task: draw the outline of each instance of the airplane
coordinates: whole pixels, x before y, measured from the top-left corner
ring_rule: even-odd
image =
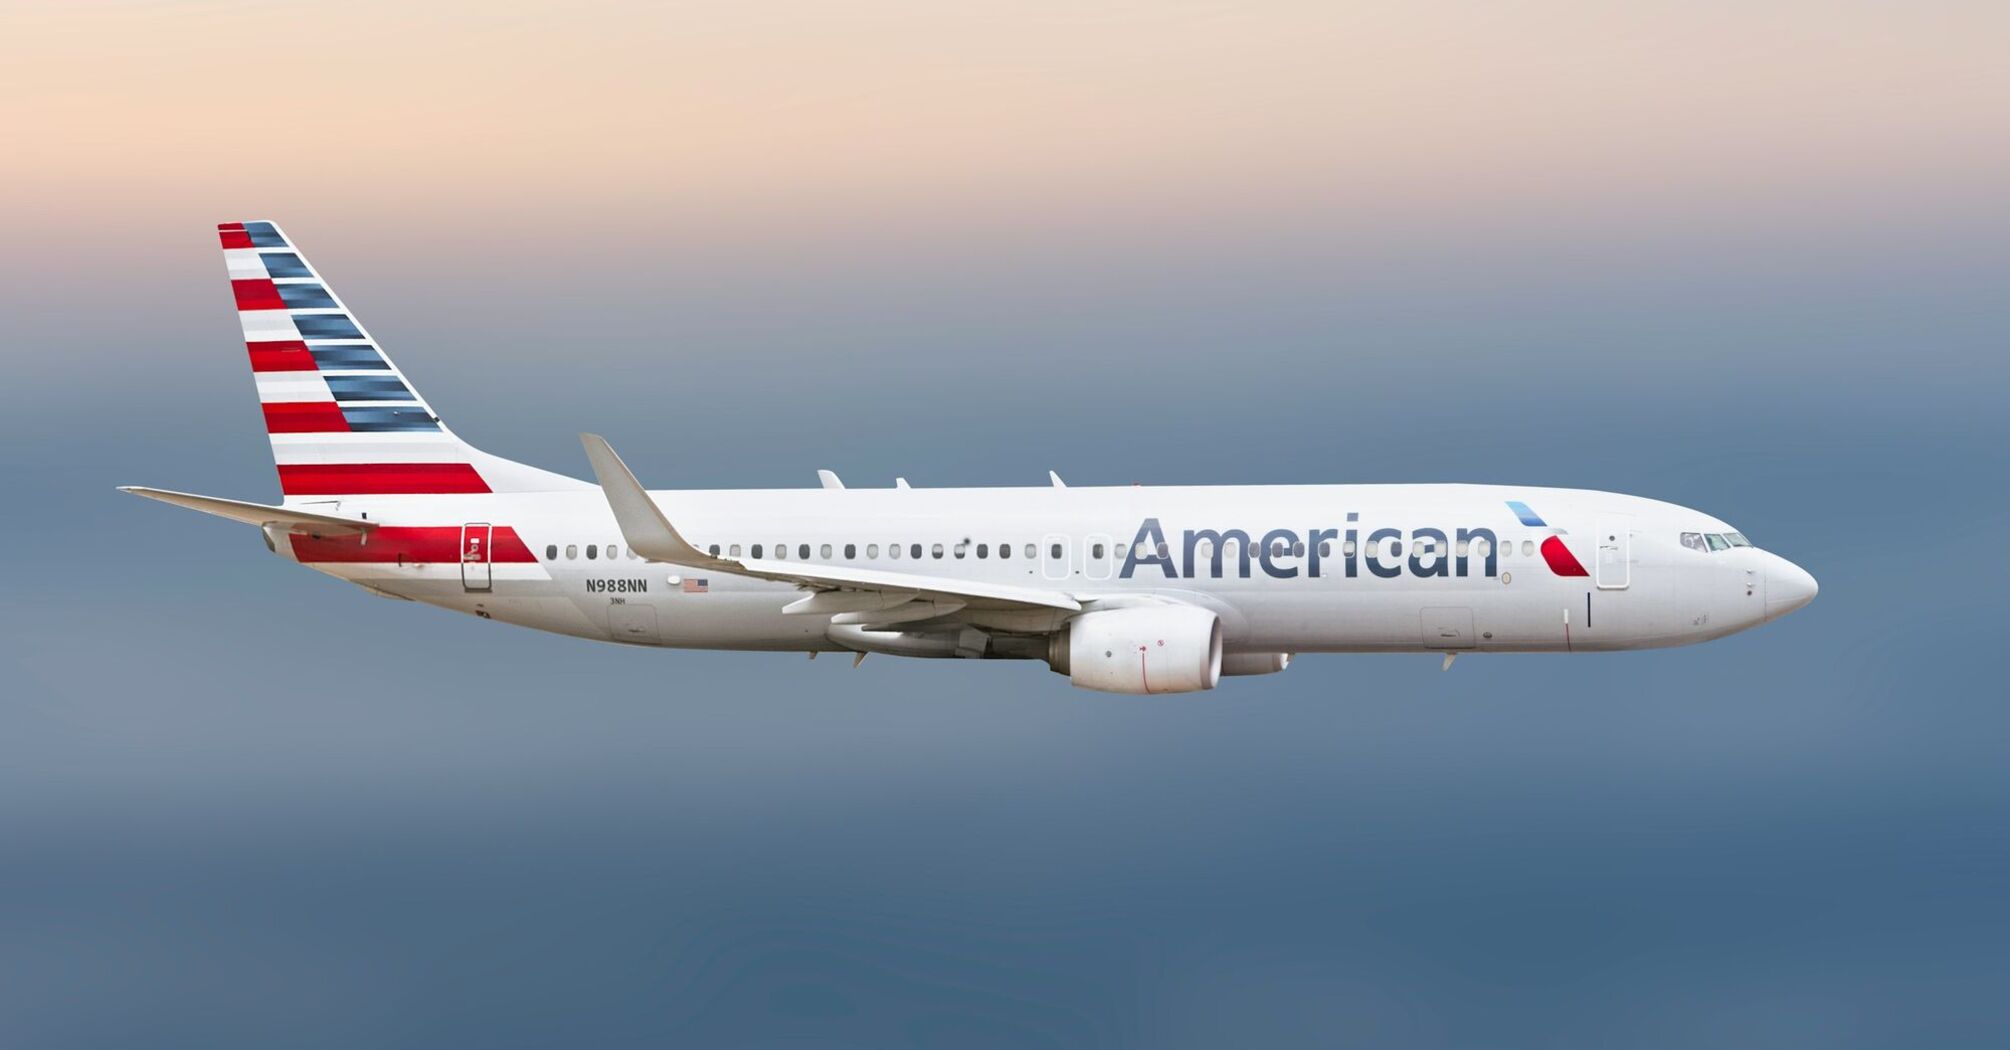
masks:
[[[283,496],[275,505],[133,486],[123,491],[259,527],[271,553],[389,598],[417,601],[499,622],[606,642],[680,648],[920,657],[1040,661],[1084,689],[1136,695],[1212,690],[1225,677],[1280,673],[1303,653],[1416,652],[1441,656],[1446,670],[1460,653],[1628,651],[1705,642],[1780,618],[1814,600],[1817,580],[1716,517],[1666,502],[1599,491],[1476,484],[1068,487],[1053,471],[1044,487],[852,489],[826,469],[817,488],[773,490],[647,490],[602,437],[581,435],[593,483],[486,454],[456,437],[282,230],[268,220],[220,224],[218,231]]]

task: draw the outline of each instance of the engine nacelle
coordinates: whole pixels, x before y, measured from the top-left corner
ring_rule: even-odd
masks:
[[[1246,652],[1225,654],[1222,660],[1221,676],[1241,676],[1270,674],[1284,671],[1291,662],[1292,654],[1279,652]]]
[[[1214,689],[1223,670],[1222,629],[1216,614],[1193,606],[1143,606],[1083,613],[1070,621],[1066,631],[1050,635],[1048,661],[1054,671],[1069,675],[1072,684],[1084,689],[1127,694],[1157,694]]]

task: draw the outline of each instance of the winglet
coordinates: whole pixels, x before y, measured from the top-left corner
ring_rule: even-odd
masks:
[[[687,542],[676,529],[604,438],[593,434],[581,434],[581,440],[600,486],[626,542],[631,549],[654,561],[685,565],[737,570],[740,565],[707,555]]]
[[[846,487],[836,473],[827,469],[819,469],[817,473],[822,487],[827,490],[841,490]]]
[[[1066,484],[1060,477],[1057,472],[1050,470],[1048,473],[1052,487],[1058,489],[1067,488]]]

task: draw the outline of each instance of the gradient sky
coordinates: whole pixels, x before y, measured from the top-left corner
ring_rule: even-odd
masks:
[[[8,580],[0,604],[0,1046],[858,1045],[2001,1046],[2010,1030],[2010,717],[2000,699],[2010,335],[2010,10],[1995,4],[792,4],[340,6],[159,2],[0,5],[0,304],[10,376],[0,420]],[[253,531],[117,495],[129,483],[267,500],[277,495],[212,230],[219,220],[280,221],[459,433],[490,451],[579,475],[578,431],[603,431],[654,487],[813,485],[820,466],[856,485],[1157,482],[1466,480],[1618,489],[1706,509],[1816,573],[1821,599],[1786,621],[1699,648],[1579,657],[1315,657],[1205,695],[1136,701],[1077,693],[1039,666],[625,651],[387,602],[269,558]]]

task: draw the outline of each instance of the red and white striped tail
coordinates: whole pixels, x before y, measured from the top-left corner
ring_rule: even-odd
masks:
[[[558,490],[584,487],[583,482],[482,453],[455,437],[290,240],[271,221],[220,223],[218,230],[281,485],[286,498],[353,495],[444,494]]]

